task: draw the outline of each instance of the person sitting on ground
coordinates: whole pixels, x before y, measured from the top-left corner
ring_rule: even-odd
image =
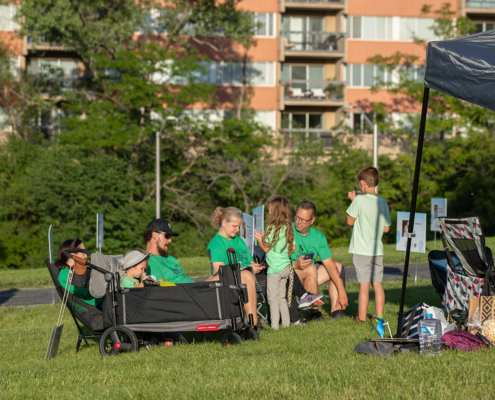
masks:
[[[385,200],[376,194],[376,188],[379,182],[379,173],[376,168],[369,166],[361,169],[358,174],[359,185],[363,195],[359,195],[354,191],[348,193],[348,197],[352,202],[347,211],[347,223],[353,228],[349,251],[353,256],[353,260],[359,285],[358,314],[355,321],[362,322],[366,321],[369,302],[369,290],[371,281],[375,294],[375,300],[376,314],[379,318],[383,318],[385,295],[382,284],[383,276],[383,245],[381,240],[384,232],[388,234],[391,224],[389,208]]]
[[[85,247],[82,241],[76,237],[77,238],[65,240],[59,247],[58,252],[59,260],[55,263],[60,269],[58,279],[63,288],[66,288],[70,270],[74,265],[74,260],[67,257],[64,253],[65,250],[73,249],[76,248],[84,250]],[[89,280],[87,287],[83,287],[75,286],[72,282],[69,288],[69,292],[87,304],[94,306],[101,307],[102,299],[97,299],[90,295],[89,290]],[[87,255],[83,253],[74,253],[72,254],[86,260]],[[92,271],[88,269],[88,275]]]
[[[279,321],[282,320],[282,326],[286,327],[290,326],[290,317],[288,305],[286,297],[286,286],[289,279],[291,264],[289,257],[294,250],[294,234],[292,226],[292,214],[289,202],[284,196],[277,196],[271,200],[268,207],[269,213],[269,218],[266,230],[264,235],[256,231],[254,236],[258,241],[266,252],[266,259],[268,266],[267,275],[267,295],[270,308],[270,312],[271,328],[279,330]]]
[[[141,249],[135,249],[127,252],[123,259],[120,262],[120,268],[125,271],[125,275],[121,278],[121,287],[126,288],[135,288],[144,287],[144,283],[142,281],[146,279],[146,272],[148,265],[148,259],[150,255],[143,251],[138,251]],[[141,281],[138,279],[141,278]]]
[[[331,311],[330,316],[333,318],[338,318],[346,316],[342,310],[345,310],[348,304],[348,298],[344,287],[345,275],[345,270],[341,263],[335,262],[324,234],[311,226],[315,223],[316,211],[316,207],[314,203],[307,201],[302,201],[297,207],[293,226],[295,233],[296,249],[291,255],[291,259],[295,270],[307,291],[311,293],[318,293],[318,287],[329,281],[329,294],[331,302]],[[311,309],[310,320],[320,320],[322,316],[318,309]],[[313,262],[319,256],[321,260],[324,268],[318,268]],[[312,258],[306,256],[312,254]],[[294,313],[291,306],[291,314]]]
[[[195,283],[191,278],[187,277],[178,260],[168,254],[168,247],[172,240],[172,236],[179,236],[177,232],[172,231],[170,223],[164,219],[155,219],[148,224],[143,236],[143,241],[146,245],[146,251],[151,253],[148,263],[148,274],[155,276],[158,282],[168,281],[176,284]],[[243,305],[247,316],[252,313],[255,327],[257,323],[256,294],[256,290],[254,278],[252,274],[246,275],[241,272],[241,282],[247,285],[248,295],[248,302]],[[219,280],[219,276],[214,276],[207,279],[211,281]]]
[[[211,220],[212,226],[219,231],[210,242],[207,249],[214,273],[217,272],[220,266],[228,264],[227,249],[232,248],[236,251],[237,261],[241,263],[241,267],[251,267],[255,273],[261,275],[260,278],[266,278],[266,271],[265,267],[255,263],[244,241],[236,235],[243,221],[243,214],[240,209],[233,207],[222,208],[217,206],[212,215]],[[300,298],[299,305],[299,309],[306,309],[316,304],[320,305],[323,304],[323,296],[315,296],[305,291],[298,279],[294,279],[294,288],[293,293]],[[241,272],[241,279],[255,283],[251,271],[245,270]],[[290,322],[301,324],[303,323],[299,315],[292,321]],[[298,315],[299,313],[296,301],[292,301],[295,307]]]

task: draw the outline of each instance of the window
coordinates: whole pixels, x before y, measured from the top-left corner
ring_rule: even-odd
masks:
[[[255,36],[262,37],[274,37],[277,30],[276,27],[276,14],[270,13],[256,13],[254,18],[255,24],[259,24],[261,25],[257,28]]]
[[[204,73],[196,72],[192,73],[192,78],[197,82],[215,84],[221,86],[235,86],[242,85],[244,81],[244,65],[240,62],[200,62],[204,69]],[[257,86],[275,86],[275,62],[246,62],[246,84]],[[163,84],[167,83],[177,85],[182,85],[190,83],[187,78],[179,76],[174,76],[170,79],[170,71],[173,61],[168,59],[166,63],[168,67],[163,73],[155,73],[151,79],[158,84]]]
[[[385,17],[373,16],[350,16],[348,26],[348,34],[351,39],[380,40],[397,40],[408,41],[417,38],[428,41],[435,40],[435,36],[431,28],[434,23],[434,19],[430,18]]]
[[[21,57],[19,56],[10,56],[8,57],[10,64],[10,70],[14,78],[18,78],[20,74],[21,64]]]
[[[48,59],[44,58],[32,58],[29,62],[27,67],[27,71],[28,75],[58,76],[61,77],[73,77],[78,75],[78,62],[74,60]]]
[[[281,122],[282,129],[289,130],[319,130],[323,129],[323,114],[295,113],[283,113]]]
[[[474,33],[478,33],[488,31],[494,29],[495,29],[495,23],[493,22],[483,22],[479,23],[476,23],[476,32]]]
[[[425,66],[401,66],[400,71],[396,71],[392,74],[384,69],[383,67],[377,65],[363,64],[348,64],[346,68],[346,73],[347,85],[351,87],[369,87],[379,83],[394,82],[398,82],[400,74],[404,74],[407,79],[417,82],[421,82],[424,78]]]
[[[12,131],[12,128],[7,108],[0,107],[0,131],[8,131],[8,132]]]
[[[19,29],[19,25],[13,20],[17,12],[18,6],[14,5],[0,5],[0,31],[15,31]]]
[[[276,111],[275,111],[269,110],[271,111],[255,111],[255,113],[254,120],[259,123],[270,128],[273,132],[276,128]]]

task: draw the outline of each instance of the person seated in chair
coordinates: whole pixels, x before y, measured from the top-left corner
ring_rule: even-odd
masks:
[[[124,257],[120,262],[120,269],[125,271],[120,283],[122,288],[134,288],[145,287],[143,282],[146,278],[146,271],[148,267],[148,259],[150,255],[140,249],[135,249],[127,252]]]
[[[177,232],[172,231],[170,223],[164,219],[153,219],[148,225],[142,236],[144,245],[146,243],[146,251],[151,254],[148,263],[148,269],[147,274],[155,276],[158,282],[162,282],[167,281],[175,284],[194,283],[194,280],[186,276],[185,272],[176,258],[168,254],[168,247],[172,241],[172,236],[179,236]],[[255,327],[257,324],[256,291],[254,277],[250,272],[248,277],[241,273],[242,283],[247,284],[248,296],[248,302],[244,304],[246,315],[252,314]],[[219,280],[219,276],[213,276],[206,280],[213,281]]]
[[[59,246],[58,253],[59,260],[55,264],[60,268],[60,272],[58,276],[58,279],[61,285],[64,289],[66,288],[70,270],[74,265],[74,260],[67,257],[64,253],[64,251],[76,248],[84,250],[85,247],[82,241],[76,237],[73,239],[67,239]],[[82,301],[93,306],[101,307],[101,299],[94,298],[89,292],[89,281],[88,283],[88,287],[83,287],[75,286],[73,282],[72,282],[69,288],[69,292]],[[74,255],[84,259],[86,259],[87,255],[83,253],[73,253]]]

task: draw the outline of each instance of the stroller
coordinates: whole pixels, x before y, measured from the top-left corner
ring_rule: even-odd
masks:
[[[73,284],[82,287],[90,287],[90,294],[103,293],[102,309],[85,303],[69,292],[67,306],[79,331],[79,335],[76,351],[80,349],[80,344],[88,338],[99,338],[99,349],[102,356],[135,351],[154,342],[149,341],[150,335],[166,332],[189,331],[202,332],[228,330],[221,340],[223,347],[233,344],[240,344],[245,340],[260,340],[256,330],[252,328],[253,315],[245,316],[243,304],[248,301],[246,285],[241,284],[240,269],[233,248],[227,251],[229,264],[221,267],[219,271],[219,281],[191,283],[165,287],[151,285],[143,288],[120,288],[120,275],[118,269],[118,261],[116,256],[107,256],[80,249],[65,250],[65,255],[75,261]],[[45,260],[58,293],[62,299],[65,290],[58,281],[58,267]],[[81,252],[91,256],[91,263],[72,254]],[[79,322],[93,333],[84,334]],[[99,261],[99,265],[95,265],[93,261]]]
[[[485,240],[480,222],[478,217],[457,218],[439,217],[437,221],[441,231],[441,238],[444,246],[447,263],[445,274],[446,283],[443,298],[443,304],[449,313],[462,311],[467,313],[469,309],[469,297],[478,297],[482,294],[489,294],[493,290],[494,284],[495,269],[491,250],[485,246]],[[431,257],[432,262],[439,264],[438,259]],[[443,281],[443,275],[438,274],[438,281]],[[440,269],[435,267],[435,273]],[[449,244],[453,251],[449,250]],[[435,280],[432,274],[432,281]],[[430,272],[432,267],[430,262]]]

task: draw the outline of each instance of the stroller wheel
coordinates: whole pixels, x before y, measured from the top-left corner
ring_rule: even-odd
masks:
[[[221,340],[222,345],[224,348],[228,347],[232,345],[242,344],[243,340],[240,335],[234,332],[229,332],[222,337],[222,342]]]
[[[121,326],[114,326],[104,331],[100,338],[99,345],[100,352],[102,356],[115,355],[121,352],[135,352],[138,348],[138,343],[136,335],[130,330]]]
[[[250,327],[241,332],[240,335],[243,340],[251,340],[258,341],[260,340],[258,332],[254,329],[255,328]]]

